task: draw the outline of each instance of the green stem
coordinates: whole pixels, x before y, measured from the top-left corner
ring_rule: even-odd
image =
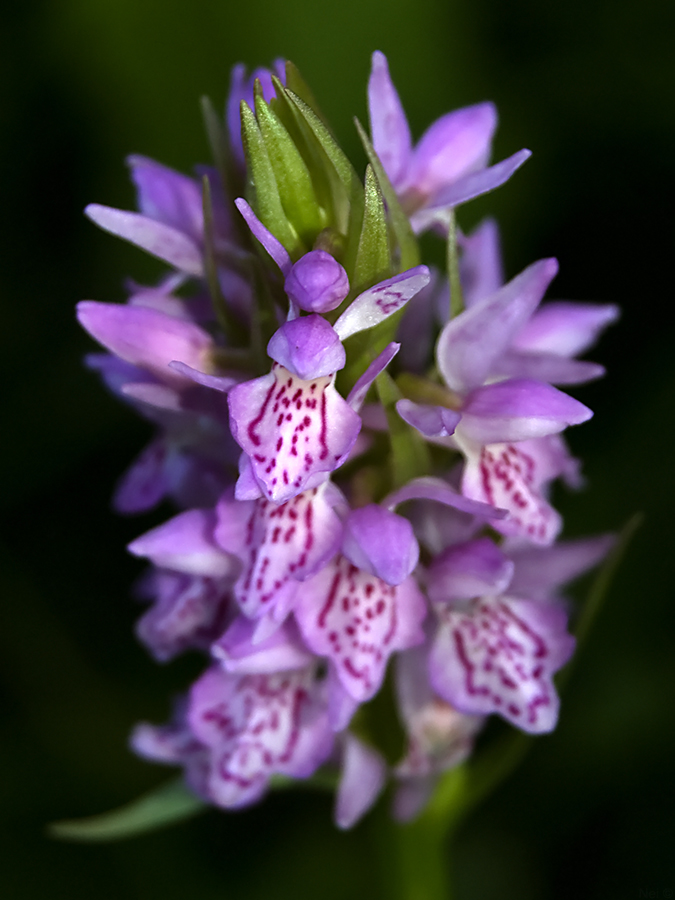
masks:
[[[451,319],[460,314],[464,308],[463,295],[460,281],[456,218],[454,209],[450,209],[448,216],[447,264],[448,275],[450,288],[450,317]]]

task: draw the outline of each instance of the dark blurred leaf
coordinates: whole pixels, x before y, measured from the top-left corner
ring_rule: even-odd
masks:
[[[124,806],[104,814],[76,820],[65,820],[49,824],[48,833],[57,839],[88,842],[104,842],[124,839],[155,830],[191,817],[207,809],[207,805],[187,788],[181,779],[176,779]]]

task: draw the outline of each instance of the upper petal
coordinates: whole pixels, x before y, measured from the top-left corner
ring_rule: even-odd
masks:
[[[460,109],[446,114],[432,124],[423,135],[414,150],[404,187],[405,191],[414,191],[415,195],[430,199],[432,203],[439,191],[458,180],[462,176],[485,166],[490,155],[491,142],[497,123],[497,113],[494,104],[488,102]]]
[[[545,259],[531,265],[494,294],[477,303],[450,321],[444,328],[439,338],[436,353],[437,363],[444,379],[451,389],[462,392],[481,386],[492,372],[494,364],[509,346],[514,336],[522,327],[537,306],[558,269],[557,260]]]
[[[201,250],[195,240],[182,231],[142,214],[117,209],[98,204],[88,204],[84,213],[97,225],[107,231],[126,240],[180,270],[198,277],[203,276],[203,263]]]
[[[593,417],[592,411],[575,399],[547,384],[527,379],[512,379],[481,387],[471,393],[465,402],[457,434],[479,444],[520,441],[558,433],[568,426],[580,424]]]
[[[406,117],[397,92],[391,80],[385,55],[379,51],[375,51],[372,56],[372,66],[368,86],[368,105],[372,140],[373,146],[393,186],[397,189],[405,180],[411,153],[411,137]]]
[[[196,324],[175,318],[159,311],[145,307],[89,301],[82,301],[77,306],[77,316],[80,323],[93,337],[123,360],[150,372],[163,381],[173,385],[184,385],[189,382],[184,375],[169,367],[169,363],[175,360],[182,362],[197,370],[202,370],[209,365],[208,355],[213,346],[213,340],[210,335]]]

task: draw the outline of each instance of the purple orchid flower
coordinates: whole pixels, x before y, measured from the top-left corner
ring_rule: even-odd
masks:
[[[483,103],[447,114],[431,125],[414,148],[405,114],[389,73],[386,57],[377,50],[373,55],[368,91],[369,113],[373,146],[410,219],[413,228],[418,233],[437,223],[447,225],[447,211],[505,183],[531,154],[529,150],[522,150],[497,165],[487,168],[492,138],[497,122],[497,115],[493,103]]]
[[[394,799],[393,814],[398,821],[408,821],[419,813],[432,794],[440,774],[459,765],[467,759],[473,748],[474,739],[484,724],[485,717],[460,713],[435,693],[430,684],[428,672],[429,640],[424,644],[400,654],[397,659],[396,671],[396,684],[399,712],[407,737],[406,753],[393,771],[398,783]]]
[[[469,715],[498,714],[530,734],[552,731],[557,722],[559,702],[551,676],[569,660],[574,648],[574,639],[567,631],[567,612],[556,596],[560,585],[598,562],[607,551],[611,539],[605,538],[528,550],[523,559],[526,571],[518,576],[515,571],[521,564],[517,555],[511,558],[500,551],[492,541],[482,538],[449,548],[432,562],[427,579],[429,597],[440,619],[429,657],[430,682],[434,690],[457,709]]]
[[[331,660],[345,689],[359,702],[369,699],[380,689],[389,656],[395,651],[405,649],[423,641],[421,624],[426,615],[426,604],[411,574],[417,563],[418,547],[409,523],[394,513],[375,505],[352,511],[347,519],[341,553],[315,575],[300,585],[295,597],[294,614],[306,643],[314,652]]]
[[[121,210],[98,204],[89,204],[85,210],[86,215],[101,228],[135,245],[188,276],[204,277],[204,227],[201,184],[195,180],[142,156],[132,156],[128,160],[137,189],[140,213]],[[236,256],[232,216],[225,203],[222,188],[215,170],[207,168],[202,171],[211,184],[214,226],[214,240],[216,255]]]
[[[271,338],[267,350],[274,363],[270,374],[236,386],[229,394],[230,421],[233,436],[249,458],[252,473],[262,493],[275,503],[281,503],[321,481],[323,474],[332,472],[346,460],[361,428],[361,421],[351,404],[340,396],[334,386],[335,375],[344,365],[346,357],[342,342],[353,334],[376,325],[398,310],[428,282],[429,275],[427,267],[419,266],[376,285],[358,296],[332,326],[319,315],[313,314],[286,322]],[[365,397],[364,384],[359,384],[358,398]],[[377,373],[377,366],[368,372],[373,381]]]
[[[136,624],[136,635],[158,661],[165,662],[188,649],[207,651],[216,639],[222,634],[233,615],[232,586],[229,578],[206,578],[163,569],[152,569],[139,585],[139,593],[143,597],[154,601],[151,607]]]
[[[525,378],[494,379],[498,363],[514,337],[530,318],[557,269],[556,260],[543,260],[531,266],[505,286],[472,306],[447,324],[439,337],[436,354],[439,371],[451,392],[448,396],[456,409],[418,404],[403,400],[397,404],[398,413],[426,436],[448,440],[462,451],[466,459],[462,491],[468,498],[508,509],[510,517],[495,524],[496,530],[542,544],[550,544],[559,532],[561,520],[545,498],[545,486],[556,477],[570,472],[573,466],[559,441],[550,439],[569,426],[582,423],[591,417],[591,411],[581,403],[542,381]]]

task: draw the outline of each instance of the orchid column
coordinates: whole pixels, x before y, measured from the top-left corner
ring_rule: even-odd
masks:
[[[225,119],[204,106],[216,166],[199,168],[199,181],[138,156],[129,158],[140,212],[91,205],[86,212],[95,223],[160,258],[170,268],[155,286],[134,286],[126,305],[85,301],[78,306],[79,321],[108,352],[87,358],[112,390],[155,425],[157,434],[119,483],[114,504],[123,513],[143,512],[168,497],[178,509],[176,516],[132,542],[128,551],[149,563],[139,589],[149,605],[137,628],[138,637],[159,662],[191,649],[205,655],[205,673],[178,699],[169,725],[138,724],[132,735],[132,748],[147,759],[182,768],[184,810],[207,803],[232,810],[256,802],[268,791],[299,779],[334,789],[336,825],[351,828],[386,788],[395,820],[429,822],[447,794],[447,773],[472,772],[474,741],[491,714],[530,735],[552,731],[560,714],[554,676],[575,651],[561,588],[606,555],[611,538],[558,542],[562,522],[548,495],[553,480],[579,485],[579,469],[561,433],[591,418],[591,410],[559,389],[603,375],[602,367],[576,359],[617,315],[615,307],[542,300],[558,269],[555,259],[540,260],[504,284],[495,222],[488,220],[469,236],[456,229],[455,207],[504,184],[529,156],[527,149],[488,167],[497,112],[489,102],[450,113],[433,123],[415,147],[383,54],[375,52],[368,90],[371,136],[357,123],[369,164],[362,179],[340,149],[294,65],[277,63],[274,71],[234,69]],[[448,273],[421,264],[417,235],[430,228],[448,241]],[[394,689],[398,716],[389,713],[384,694]],[[443,822],[427,846],[440,854]],[[380,741],[382,715],[389,716],[389,739]],[[442,896],[439,876],[424,896]]]

